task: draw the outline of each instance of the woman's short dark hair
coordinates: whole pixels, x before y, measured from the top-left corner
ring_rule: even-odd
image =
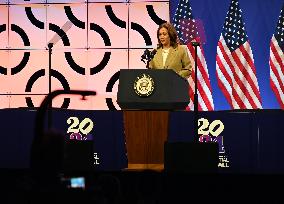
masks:
[[[159,39],[159,33],[160,29],[164,28],[167,29],[170,39],[170,45],[174,48],[176,48],[178,44],[178,40],[177,33],[173,25],[167,22],[166,22],[162,24],[161,24],[158,29],[157,32],[158,46],[157,46],[158,48],[162,47],[162,45]]]

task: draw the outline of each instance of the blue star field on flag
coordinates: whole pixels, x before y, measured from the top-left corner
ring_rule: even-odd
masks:
[[[178,34],[178,37],[182,44],[187,44],[197,37],[198,35],[198,31],[196,25],[194,18],[193,20],[192,10],[189,4],[189,0],[180,0],[176,10],[173,22],[173,24]]]
[[[245,43],[248,39],[248,37],[245,31],[244,24],[242,18],[242,12],[239,6],[239,4],[237,0],[232,0],[230,6],[229,10],[227,14],[222,33],[228,47],[229,47],[230,51],[233,51],[237,49],[241,45]]]
[[[279,18],[276,28],[275,33],[274,35],[282,51],[284,51],[284,4],[283,4],[281,12]]]

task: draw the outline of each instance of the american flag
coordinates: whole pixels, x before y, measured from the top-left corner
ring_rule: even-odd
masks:
[[[280,104],[281,109],[284,109],[284,52],[283,54],[284,48],[284,3],[282,7],[282,8],[277,25],[274,35],[272,37],[270,45],[270,57],[269,61],[270,67],[270,84],[274,93],[275,93],[277,99],[279,104]]]
[[[193,18],[192,11],[191,6],[190,8],[189,0],[180,0],[174,16],[173,24],[177,31],[179,39],[182,44],[187,45],[189,55],[192,63],[193,71],[191,75],[188,80],[189,86],[190,103],[188,106],[187,110],[194,110],[194,98],[195,82],[194,84],[195,76],[194,70],[195,64],[195,50],[191,43],[191,42],[196,41],[200,41],[201,38],[199,30],[197,21]],[[205,111],[209,110],[214,110],[214,107],[212,95],[212,89],[210,83],[208,71],[203,49],[202,44],[198,50],[197,56],[198,64],[197,76],[198,90],[198,110]]]
[[[262,108],[261,99],[258,83],[256,76],[256,70],[254,64],[253,56],[249,41],[247,36],[242,18],[242,13],[237,0],[232,0],[227,14],[222,32],[217,46],[216,67],[218,84],[230,105],[232,109],[253,109]]]

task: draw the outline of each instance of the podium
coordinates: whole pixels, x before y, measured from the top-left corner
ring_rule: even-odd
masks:
[[[123,111],[128,163],[128,169],[133,170],[141,170],[145,169],[162,170],[164,163],[164,144],[167,139],[168,133],[168,125],[169,111],[176,110],[184,110],[189,102],[188,84],[187,80],[181,77],[172,70],[158,70],[134,69],[126,70],[120,70],[117,100],[118,104]]]

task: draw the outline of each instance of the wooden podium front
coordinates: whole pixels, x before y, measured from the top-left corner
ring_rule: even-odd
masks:
[[[128,163],[128,170],[140,170],[147,169],[158,170],[163,170],[164,166],[164,143],[167,139],[168,131],[168,123],[169,111],[125,111],[123,112],[127,151]]]
[[[155,170],[163,170],[164,158],[164,143],[167,139],[168,131],[169,111],[176,110],[184,110],[189,103],[189,97],[188,93],[189,87],[188,81],[171,69],[121,69],[119,75],[119,81],[117,97],[117,102],[122,110],[124,111],[124,125],[126,138],[126,142],[128,162],[128,170],[135,170],[151,169]]]

